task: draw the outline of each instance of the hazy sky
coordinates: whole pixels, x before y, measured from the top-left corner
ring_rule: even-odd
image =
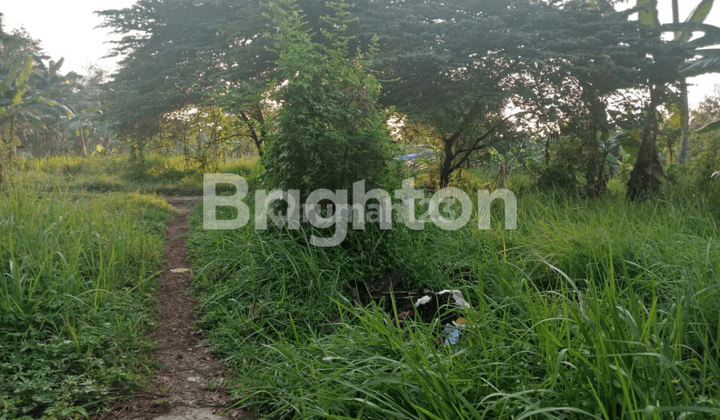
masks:
[[[23,26],[33,38],[40,40],[46,53],[54,59],[65,58],[65,62],[62,68],[65,72],[74,71],[81,73],[88,64],[100,64],[104,69],[113,70],[116,61],[99,59],[108,53],[110,45],[104,43],[111,38],[105,29],[93,29],[103,21],[92,12],[97,10],[118,9],[132,6],[136,0],[3,0],[0,6],[0,13],[3,13],[4,31],[9,31]]]
[[[4,23],[6,32],[23,25],[32,37],[41,41],[45,51],[54,59],[65,58],[63,70],[82,73],[88,64],[98,64],[109,70],[114,70],[115,61],[107,59],[101,60],[108,52],[110,46],[104,42],[112,39],[105,29],[93,29],[101,23],[101,19],[92,12],[97,10],[118,9],[131,6],[136,0],[3,0],[4,4],[0,6],[0,13],[4,13]],[[720,75],[709,75],[690,79],[690,107],[696,106],[706,95],[714,92],[716,84],[720,84]],[[659,0],[660,21],[664,23],[671,22],[671,0]],[[681,21],[691,12],[699,0],[679,0]],[[720,3],[716,5],[706,22],[720,26]]]

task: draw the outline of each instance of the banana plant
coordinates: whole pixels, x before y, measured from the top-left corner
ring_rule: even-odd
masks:
[[[23,101],[28,88],[28,84],[32,70],[32,58],[28,57],[24,59],[11,52],[4,61],[2,67],[6,67],[5,71],[6,75],[4,80],[0,80],[0,118],[9,118],[13,111],[20,107]]]
[[[707,48],[720,45],[720,28],[702,23],[712,7],[712,1],[705,1],[692,13],[697,14],[697,19],[678,25],[667,25],[669,29],[676,28],[676,38],[692,47],[691,53],[696,57],[684,63],[681,73],[686,77],[692,77],[712,73],[720,73],[720,48]],[[720,120],[716,120],[695,131],[701,134],[720,129]],[[692,41],[688,41],[692,35],[693,31],[703,32],[704,36]]]
[[[20,46],[8,44],[0,56],[0,183],[9,179],[9,172],[17,152],[17,148],[37,137],[47,129],[47,124],[71,118],[73,114],[69,107],[62,104],[72,92],[73,87],[72,82],[78,77],[74,72],[64,76],[59,73],[63,60],[56,62],[50,61],[46,67],[42,57],[34,56],[22,50]]]
[[[10,50],[0,63],[0,74],[5,76],[0,81],[0,183],[8,179],[8,166],[19,144],[19,140],[15,134],[15,127],[17,118],[27,103],[27,92],[29,88],[29,81],[32,71],[32,58],[22,56],[19,52]]]
[[[632,10],[637,10],[639,23],[644,26],[650,28],[657,33],[666,32],[674,32],[673,42],[677,43],[687,54],[679,62],[683,78],[680,82],[679,104],[681,123],[683,130],[683,137],[678,162],[684,163],[686,155],[689,132],[689,117],[688,96],[686,78],[714,72],[720,72],[720,49],[699,49],[720,44],[720,28],[704,24],[707,17],[713,8],[714,0],[701,0],[683,22],[679,22],[679,0],[672,0],[673,24],[661,24],[658,17],[658,0],[636,0],[636,7]],[[614,8],[610,0],[588,0],[589,4],[606,14],[614,12]],[[698,39],[690,41],[695,31],[703,32],[704,36]]]
[[[720,71],[720,59],[714,66],[712,65],[716,60],[711,57],[705,57],[705,50],[698,50],[702,47],[717,45],[720,41],[714,34],[716,28],[712,26],[703,24],[713,7],[714,0],[701,0],[683,23],[679,22],[679,7],[678,0],[672,0],[673,18],[673,23],[669,25],[661,25],[658,18],[657,5],[657,0],[637,0],[637,6],[639,10],[639,20],[641,24],[657,29],[663,32],[674,31],[673,42],[680,44],[681,48],[688,52],[688,57],[699,56],[703,57],[689,62],[683,59],[680,64],[683,77],[680,81],[679,104],[681,124],[683,136],[678,159],[679,164],[683,164],[686,158],[689,133],[689,116],[688,95],[686,78],[712,72]],[[701,30],[706,35],[697,40],[690,41],[695,30]]]
[[[689,136],[689,116],[688,93],[685,75],[681,81],[680,90],[680,119],[683,135],[678,158],[678,162],[682,164],[685,162],[687,151]],[[703,23],[712,9],[713,5],[713,0],[703,0],[698,5],[688,17],[685,22],[688,23]],[[692,31],[684,30],[686,31],[675,31],[674,38],[675,42],[682,43],[687,43],[692,37]],[[673,0],[673,13],[674,17],[673,22],[675,24],[679,23],[678,8],[678,0]]]

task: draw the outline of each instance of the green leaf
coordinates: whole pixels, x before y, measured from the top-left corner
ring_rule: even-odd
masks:
[[[714,131],[720,128],[720,119],[711,122],[700,128],[700,129],[696,130],[697,133],[702,134]]]
[[[670,126],[674,128],[679,128],[681,127],[682,119],[681,115],[679,112],[675,112],[669,117]]]
[[[32,72],[32,59],[30,56],[26,61],[23,69],[21,73],[16,80],[16,84],[17,86],[21,86],[26,85]]]
[[[610,143],[616,143],[620,145],[623,156],[626,154],[630,156],[630,160],[634,162],[637,158],[637,156],[641,142],[640,138],[642,134],[636,129],[634,130],[627,130],[621,131],[612,136],[609,140]]]
[[[717,46],[720,42],[720,28],[709,24],[692,22],[684,22],[677,24],[669,24],[661,25],[666,29],[674,31],[680,31],[703,32],[703,36],[700,37],[691,41],[686,42],[683,46],[683,48],[693,48],[697,49],[706,47]]]
[[[695,54],[706,58],[720,58],[720,49],[714,48],[716,49],[705,49],[694,51]]]
[[[62,66],[64,62],[64,58],[65,57],[61,58],[55,63],[52,63],[51,61],[50,69],[49,69],[51,74],[54,74],[58,72]]]
[[[714,0],[702,0],[689,16],[686,20],[686,22],[700,23],[704,22],[707,17],[712,9]]]
[[[589,3],[594,6],[603,13],[609,13],[614,11],[615,10],[608,0],[591,0]]]
[[[12,106],[14,106],[18,104],[22,101],[22,97],[24,93],[24,90],[20,90],[22,91],[18,91],[16,95],[14,97],[12,101]]]
[[[706,58],[699,59],[687,64],[680,72],[686,77],[692,77],[705,74],[712,73],[720,72],[720,57],[712,57]]]
[[[659,28],[660,26],[657,9],[657,0],[637,0],[636,4],[639,9],[639,23],[642,25],[649,26],[655,28]]]
[[[688,17],[684,22],[695,23],[703,23],[712,9],[714,0],[703,0],[698,5]],[[675,32],[675,41],[682,43],[689,41],[692,37],[692,31],[683,31],[681,32]]]

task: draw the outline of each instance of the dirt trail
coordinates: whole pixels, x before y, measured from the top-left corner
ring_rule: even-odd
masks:
[[[114,409],[105,415],[103,419],[209,420],[232,419],[251,419],[240,410],[226,410],[230,397],[219,389],[223,376],[217,360],[203,343],[193,328],[193,308],[196,302],[191,297],[189,291],[191,272],[186,257],[184,234],[188,231],[188,214],[192,208],[203,197],[166,197],[167,201],[181,211],[168,227],[168,234],[165,246],[165,258],[163,270],[158,280],[156,328],[154,339],[158,344],[157,358],[163,367],[153,373],[152,390],[137,393],[134,400],[119,403]]]

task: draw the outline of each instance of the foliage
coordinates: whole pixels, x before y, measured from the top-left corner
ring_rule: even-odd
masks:
[[[96,12],[105,20],[102,26],[124,36],[117,43],[111,54],[122,58],[119,69],[107,85],[109,104],[108,118],[121,131],[129,135],[133,141],[143,142],[157,134],[160,126],[151,122],[163,119],[164,114],[195,106],[216,105],[236,116],[237,121],[244,124],[261,154],[265,135],[263,95],[274,72],[276,55],[267,49],[271,38],[265,35],[268,30],[267,21],[261,15],[265,9],[259,0],[240,3],[228,0],[201,2],[189,0],[165,2],[141,0],[129,8]]]
[[[531,27],[533,19],[543,8],[530,2],[519,1],[512,4],[497,1],[429,3],[428,2],[382,2],[373,5],[373,12],[365,11],[363,2],[359,8],[359,26],[368,32],[375,31],[380,37],[380,50],[375,63],[384,86],[382,101],[408,116],[407,122],[424,124],[434,129],[439,161],[440,187],[446,186],[452,173],[466,164],[476,152],[512,137],[512,122],[516,116],[507,118],[502,114],[510,97],[522,89],[522,76],[531,66],[537,52],[530,33],[536,30]],[[403,22],[400,26],[392,22]]]
[[[336,30],[322,32],[331,43],[330,48],[313,42],[295,2],[281,1],[271,5],[269,13],[278,30],[275,47],[279,54],[278,67],[286,84],[278,89],[274,99],[282,105],[276,120],[277,128],[268,142],[263,161],[273,186],[286,190],[293,189],[300,190],[303,198],[321,187],[330,190],[348,189],[357,181],[365,180],[367,191],[383,184],[388,172],[390,136],[386,124],[389,115],[376,104],[380,91],[380,85],[367,68],[369,62],[361,55],[349,56],[347,36],[343,34],[348,22],[347,4],[336,3],[336,16],[325,18]]]
[[[551,166],[544,169],[536,182],[537,188],[542,191],[547,192],[555,190],[564,192],[572,195],[577,189],[578,182],[576,177],[573,173],[568,171],[565,167],[555,166]]]
[[[112,52],[116,56],[124,56],[119,69],[107,87],[110,101],[110,118],[122,130],[130,130],[139,122],[151,118],[159,118],[164,114],[198,102],[218,80],[214,76],[219,69],[214,63],[221,53],[220,45],[226,41],[219,32],[219,26],[228,18],[235,17],[228,2],[164,2],[144,0],[127,9],[102,11],[97,13],[106,20],[102,26],[124,35]]]
[[[157,269],[162,252],[162,239],[170,211],[167,204],[151,196],[128,194],[101,197],[58,189],[44,192],[22,186],[4,190],[0,194],[0,271],[3,277],[0,300],[0,374],[4,379],[0,385],[0,418],[32,417],[67,418],[100,410],[117,395],[119,389],[139,384],[143,360],[142,355],[151,345],[144,333],[152,325],[147,313],[153,291],[152,278]]]
[[[569,2],[563,5],[528,1],[485,1],[470,4],[466,2],[425,3],[419,2],[382,2],[377,5],[384,13],[358,12],[361,27],[374,29],[380,36],[380,51],[375,64],[384,83],[383,102],[408,115],[409,123],[421,122],[435,128],[438,145],[441,185],[446,185],[452,173],[474,160],[477,152],[501,144],[518,144],[534,136],[557,134],[573,135],[586,145],[583,149],[588,189],[601,193],[605,179],[604,162],[598,138],[605,139],[616,125],[638,119],[637,96],[629,89],[642,87],[657,74],[668,76],[672,73],[655,71],[651,57],[659,55],[662,42],[641,35],[637,22],[628,21],[627,14],[597,11],[583,2]],[[622,111],[604,112],[611,101]],[[525,111],[511,117],[507,109],[517,109]]]
[[[664,85],[677,79],[677,60],[684,57],[677,43],[665,43],[653,32],[638,27],[652,17],[652,10],[643,8],[640,22],[628,21],[629,12],[615,12],[610,1],[553,2],[485,0],[471,4],[461,1],[446,3],[359,1],[350,12],[355,18],[343,22],[345,55],[366,49],[377,33],[380,42],[372,64],[384,86],[380,99],[385,106],[395,106],[412,124],[421,123],[435,131],[440,187],[448,184],[454,172],[478,160],[478,151],[525,142],[535,136],[561,134],[575,136],[581,143],[587,195],[601,195],[607,178],[605,143],[614,129],[649,125],[655,110],[640,110],[649,102],[636,100],[637,90]],[[267,95],[278,95],[277,84],[296,77],[281,68],[280,52],[277,22],[271,22],[269,14],[261,16],[266,6],[254,1],[237,5],[230,1],[198,2],[187,0],[167,3],[143,0],[129,9],[100,11],[105,26],[125,35],[113,52],[124,57],[122,67],[108,86],[111,97],[111,117],[131,139],[133,152],[140,158],[161,132],[166,114],[188,107],[219,106],[245,128],[236,132],[251,141],[262,155],[268,135],[276,136],[280,123]],[[322,19],[332,7],[310,0],[300,2],[309,31],[302,37],[316,46],[306,49],[322,54],[335,50],[332,25]],[[509,105],[522,108],[522,114],[509,117],[504,113]],[[322,67],[303,58],[292,64]],[[356,100],[349,98],[321,98],[323,102]],[[292,124],[311,124],[309,115]],[[683,48],[697,46],[692,41],[682,44]],[[654,128],[644,137],[655,139]],[[288,85],[279,92],[295,89]],[[645,156],[646,166],[654,163]]]
[[[104,77],[103,72],[94,67],[87,70],[93,74],[83,77],[73,72],[62,74],[61,70],[64,60],[50,60],[43,52],[39,43],[24,32],[18,31],[8,34],[0,31],[0,131],[3,174],[6,179],[15,167],[19,156],[32,157],[76,152],[86,156],[94,150],[108,150],[111,136],[108,126],[98,121],[102,110],[102,100],[99,85]]]
[[[189,162],[193,163],[199,171],[216,171],[221,160],[236,149],[246,150],[244,142],[237,140],[241,135],[236,124],[226,115],[223,109],[215,106],[207,106],[200,108],[186,108],[164,115],[158,136],[154,139],[151,150],[158,152],[162,155],[166,154],[182,156]]]
[[[519,202],[520,225],[517,231],[480,231],[472,224],[452,233],[430,228],[416,232],[394,224],[386,266],[404,272],[408,290],[457,288],[474,306],[463,314],[468,320],[465,338],[455,347],[443,345],[445,325],[408,320],[402,329],[394,326],[395,313],[386,313],[374,306],[355,308],[347,284],[368,280],[379,253],[367,253],[361,258],[352,249],[311,247],[301,237],[256,231],[249,225],[233,231],[202,231],[198,212],[188,241],[200,300],[201,326],[209,341],[238,375],[230,388],[245,407],[258,409],[266,418],[486,418],[623,418],[634,419],[676,417],[685,412],[705,417],[719,413],[717,277],[719,271],[716,220],[709,205],[696,198],[631,203],[612,196],[590,201],[559,195],[527,194]]]

